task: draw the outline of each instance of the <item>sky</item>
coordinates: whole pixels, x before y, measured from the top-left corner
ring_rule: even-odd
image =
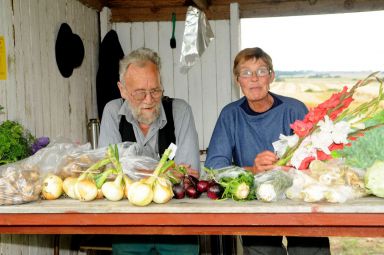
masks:
[[[312,70],[315,71],[384,71],[384,11],[377,11],[373,12],[368,12],[337,14],[266,18],[241,19],[242,48],[251,47],[260,47],[269,54],[272,58],[275,70],[284,71]]]

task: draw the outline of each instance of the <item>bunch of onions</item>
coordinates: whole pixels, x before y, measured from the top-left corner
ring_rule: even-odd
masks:
[[[92,201],[97,197],[98,193],[98,189],[95,181],[93,172],[110,163],[112,161],[108,158],[103,158],[91,166],[83,173],[77,178],[75,177],[68,177],[64,180],[63,185],[63,190],[70,198],[77,199],[81,201]]]
[[[136,182],[132,183],[129,189],[128,195],[128,199],[131,204],[138,206],[145,206],[149,204],[153,201],[156,203],[165,203],[169,201],[173,196],[172,185],[168,179],[164,177],[158,177],[174,164],[174,160],[167,160],[173,158],[177,149],[176,145],[172,144],[164,151],[164,153],[153,173],[153,175],[146,179],[142,179]]]

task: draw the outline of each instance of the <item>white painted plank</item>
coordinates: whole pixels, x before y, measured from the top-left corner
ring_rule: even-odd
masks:
[[[201,64],[199,60],[193,67],[189,69],[188,74],[188,78],[189,100],[189,104],[191,105],[193,114],[194,115],[195,125],[198,133],[199,143],[199,149],[205,149],[204,144],[204,123],[203,118],[204,112],[202,90],[202,77]]]
[[[70,95],[71,105],[71,138],[74,141],[83,142],[81,138],[83,137],[86,129],[86,117],[85,104],[83,104],[84,98],[86,93],[87,87],[85,76],[86,65],[87,59],[84,57],[83,61],[80,67],[74,69],[74,72],[71,78],[70,90],[71,96]],[[84,28],[84,24],[88,22],[80,23],[78,22],[77,17],[81,17],[85,15],[84,12],[84,6],[78,1],[74,1],[76,2],[72,2],[73,28],[73,32],[81,37],[84,43],[84,36],[85,32]]]
[[[119,41],[125,55],[132,51],[131,40],[131,31],[132,23],[115,23],[115,25],[114,29],[118,35]]]
[[[51,109],[50,104],[51,104],[50,91],[51,83],[49,78],[50,74],[50,69],[52,69],[51,60],[49,57],[50,52],[47,50],[43,51],[39,50],[40,54],[41,70],[41,90],[39,94],[41,94],[42,118],[42,128],[41,133],[38,133],[38,136],[47,135],[51,133],[50,110]],[[38,5],[39,7],[39,13],[43,14],[45,15],[39,15],[38,19],[39,25],[38,29],[40,38],[40,47],[44,49],[49,49],[51,44],[49,40],[54,39],[49,35],[53,34],[52,28],[52,23],[47,22],[47,18],[48,20],[52,14],[49,14],[48,9],[49,4],[48,1],[50,0],[41,0]],[[47,23],[51,25],[47,28]]]
[[[110,23],[111,15],[111,10],[107,7],[103,7],[103,8],[100,13],[99,17],[100,23],[100,41],[102,41],[105,35],[111,30],[112,26],[111,21]]]
[[[15,42],[17,42],[17,45],[15,49],[15,62],[17,66],[16,69],[16,77],[14,86],[16,87],[16,92],[17,104],[10,102],[9,108],[13,106],[18,114],[11,120],[23,121],[24,125],[25,123],[26,115],[26,111],[25,107],[26,103],[25,98],[24,77],[25,69],[22,59],[24,58],[23,54],[22,33],[23,35],[21,17],[24,17],[21,13],[21,5],[20,1],[14,1],[14,14],[15,18],[14,20],[15,38]]]
[[[170,48],[169,40],[168,36],[170,32],[170,22],[159,22],[159,52],[158,52],[161,57],[161,65],[162,63],[161,72],[162,84],[165,91],[165,95],[170,97],[174,97],[174,90],[173,75],[174,71],[173,58],[173,54],[174,50]]]
[[[11,0],[7,0],[3,1],[0,1],[0,15],[2,18],[2,22],[0,22],[0,35],[4,36],[4,39],[7,59],[11,61],[7,61],[7,80],[0,80],[0,103],[5,109],[5,113],[0,115],[0,121],[3,121],[8,118],[14,119],[16,115],[17,109],[13,106],[16,101],[15,71],[15,65],[14,61],[15,57],[14,45],[13,28],[12,20],[13,12],[11,2]]]
[[[231,71],[233,67],[233,61],[238,52],[240,48],[241,43],[240,28],[240,23],[239,4],[237,3],[231,3],[230,6],[230,31],[231,59],[232,59],[231,66]],[[233,84],[232,89],[232,100],[237,100],[240,96],[240,91],[235,84]]]
[[[12,244],[10,245],[9,254],[29,254],[28,247],[28,235],[20,235],[14,234],[12,235],[11,236]]]
[[[202,91],[203,105],[203,109],[210,109],[203,112],[203,131],[204,135],[203,140],[203,148],[207,148],[212,134],[213,129],[217,119],[217,101],[216,94],[217,96],[216,77],[216,72],[217,74],[215,59],[216,44],[216,40],[212,40],[208,47],[203,53],[201,57],[202,68]],[[211,27],[214,34],[216,34],[215,27],[215,22],[210,22]]]
[[[221,20],[215,21],[216,27],[215,39],[216,51],[216,68],[217,90],[217,118],[223,107],[232,101],[231,95],[232,81],[232,75],[231,62],[232,62],[230,54],[230,43],[229,20]]]
[[[54,235],[25,235],[29,237],[28,238],[29,250],[27,254],[34,255],[34,254],[43,255],[49,255],[53,253],[53,241]],[[63,254],[60,249],[60,254],[63,255]]]
[[[30,16],[29,23],[30,27],[29,34],[31,47],[30,54],[30,62],[31,74],[29,78],[29,83],[35,84],[32,86],[28,86],[31,91],[32,121],[34,125],[35,133],[33,134],[37,136],[41,136],[44,134],[43,103],[43,95],[42,97],[43,85],[42,74],[48,64],[47,62],[42,62],[41,55],[41,48],[45,48],[40,37],[44,36],[40,34],[45,34],[45,30],[41,31],[39,23],[39,17],[45,15],[46,12],[40,13],[39,9],[39,4],[35,4],[33,0],[30,0],[30,11],[29,9]]]
[[[187,73],[182,73],[181,71],[180,58],[181,48],[181,44],[179,49],[178,47],[176,53],[177,54],[173,54],[174,70],[174,85],[175,97],[185,99],[183,100],[189,101],[188,90],[188,78]],[[184,22],[180,21],[176,22],[175,35],[177,43],[178,42],[182,42],[184,30]]]
[[[84,37],[84,42],[88,44],[88,47],[85,47],[86,52],[83,64],[81,68],[84,69],[84,74],[83,76],[85,88],[85,101],[84,103],[86,112],[83,121],[84,121],[82,125],[84,125],[82,141],[87,142],[87,136],[85,126],[89,119],[93,118],[97,118],[97,110],[96,87],[96,78],[98,66],[99,40],[96,40],[98,32],[97,26],[98,22],[97,17],[94,12],[90,11],[88,8],[84,8],[84,14],[87,18],[87,22],[84,24],[83,28],[82,33]]]
[[[52,97],[57,99],[56,104],[52,104],[52,122],[54,125],[54,138],[62,137],[65,138],[69,138],[66,135],[65,130],[69,130],[69,106],[66,102],[68,98],[68,79],[62,76],[59,70],[56,65],[56,81],[54,85]],[[67,9],[67,5],[66,1],[57,1],[57,10],[56,21],[55,23],[57,26],[55,41],[56,42],[57,35],[61,24],[67,21],[67,17],[66,15]]]
[[[145,40],[144,46],[147,48],[149,48],[157,52],[158,52],[159,48],[159,35],[158,22],[145,22],[144,25],[144,42]]]
[[[143,47],[145,43],[144,38],[144,23],[142,22],[134,22],[133,24],[132,22],[131,35],[132,49],[130,50],[134,50],[138,48]]]

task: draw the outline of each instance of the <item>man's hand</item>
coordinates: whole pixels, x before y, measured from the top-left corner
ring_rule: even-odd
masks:
[[[276,166],[274,165],[278,160],[278,158],[273,152],[269,151],[263,151],[257,155],[254,161],[254,165],[252,171],[253,173],[257,173],[266,171],[274,168]]]
[[[199,178],[199,171],[196,170],[191,168],[190,165],[182,164],[177,165],[180,166],[181,166],[185,168],[186,170],[186,174],[191,175],[197,178]],[[179,178],[183,177],[183,174],[175,170],[171,170],[171,172],[174,176]]]

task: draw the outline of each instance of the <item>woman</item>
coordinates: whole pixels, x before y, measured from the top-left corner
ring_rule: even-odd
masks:
[[[205,166],[211,168],[219,168],[232,165],[251,168],[254,173],[273,169],[278,159],[273,150],[272,142],[279,140],[279,134],[290,135],[294,134],[289,125],[298,119],[303,119],[308,111],[305,105],[298,100],[269,92],[270,86],[275,76],[271,57],[260,48],[254,48],[247,48],[239,52],[234,61],[233,73],[236,84],[240,87],[244,95],[241,99],[231,103],[224,107],[218,119],[212,135],[208,150]],[[243,237],[244,254],[288,254],[282,243],[282,236],[278,237]],[[330,254],[328,238],[292,237],[287,237],[289,254]]]

